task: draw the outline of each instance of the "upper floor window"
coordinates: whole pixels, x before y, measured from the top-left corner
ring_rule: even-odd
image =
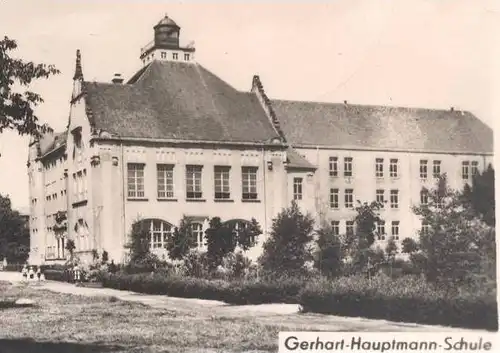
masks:
[[[428,171],[427,166],[428,161],[426,160],[420,160],[420,169],[419,167],[420,175],[420,179],[424,179],[423,180],[427,179],[428,175]]]
[[[376,190],[376,202],[380,204],[381,207],[384,207],[385,201],[385,190],[381,189],[377,189],[379,190]]]
[[[332,231],[333,235],[338,236],[340,233],[340,222],[338,221],[332,221],[331,223]]]
[[[161,57],[162,59],[166,59],[167,55],[167,53],[163,51],[161,53]]]
[[[348,208],[353,208],[354,206],[354,198],[353,189],[346,189],[345,192],[345,207]]]
[[[479,174],[479,170],[478,163],[477,161],[472,161],[471,164],[471,173],[472,177],[473,177]]]
[[[353,173],[353,158],[351,157],[345,157],[344,160],[344,176],[347,177],[352,177]]]
[[[226,166],[214,166],[214,181],[215,199],[230,199],[230,167]]]
[[[197,247],[200,248],[204,246],[204,238],[203,225],[200,223],[191,223],[191,228],[193,233],[193,237],[196,239]]]
[[[330,208],[334,209],[338,209],[339,207],[339,189],[335,188],[331,188],[330,191]]]
[[[189,53],[185,53],[184,55],[184,59],[185,61],[189,61],[190,59],[190,54]]]
[[[469,161],[463,161],[462,164],[462,179],[467,180],[468,180],[470,175],[469,172]]]
[[[173,60],[178,60],[178,53],[174,53],[172,54]]]
[[[398,165],[398,159],[390,159],[389,169],[390,177],[392,178],[396,178],[399,176]]]
[[[346,221],[346,234],[352,235],[353,233],[354,235],[354,221]]]
[[[186,199],[202,199],[202,166],[196,165],[186,165]]]
[[[375,176],[378,178],[382,178],[384,175],[384,159],[382,158],[376,158],[375,167]]]
[[[258,167],[242,167],[242,200],[257,200],[257,173]]]
[[[338,157],[330,157],[329,160],[329,175],[333,177],[337,177],[338,175]]]
[[[396,209],[399,208],[399,191],[397,190],[391,190],[390,193],[390,205],[392,209]]]
[[[398,221],[392,221],[391,230],[392,236],[397,240],[399,239],[400,229],[400,222]]]
[[[377,236],[378,240],[384,240],[385,238],[385,221],[381,220],[378,222],[377,223]]]
[[[302,200],[302,187],[303,179],[301,178],[294,178],[293,181],[293,199],[296,200]]]
[[[439,160],[434,160],[433,163],[433,177],[435,178],[439,178],[441,174],[441,161]]]
[[[157,164],[157,198],[174,198],[174,183],[173,174],[174,166],[172,165],[161,164]]]
[[[144,168],[145,168],[144,164],[134,163],[128,163],[127,168],[128,168],[127,175],[128,197],[133,198],[142,198],[145,196],[144,187]]]
[[[424,206],[428,205],[428,201],[429,193],[427,189],[422,189],[420,192],[420,202],[422,206]]]

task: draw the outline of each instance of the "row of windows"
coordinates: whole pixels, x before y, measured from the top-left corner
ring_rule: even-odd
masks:
[[[145,165],[136,163],[128,163],[127,182],[128,198],[145,198]],[[175,195],[174,165],[164,164],[157,164],[157,197],[160,199],[173,199]],[[202,199],[204,194],[202,181],[204,173],[203,166],[197,165],[186,165],[185,172],[186,199]],[[214,182],[214,198],[217,200],[231,200],[231,195],[230,181],[231,177],[231,167],[227,166],[215,166],[213,170]],[[243,200],[258,200],[257,183],[257,167],[241,167],[241,174],[242,178],[241,195]]]
[[[153,54],[149,55],[144,59],[143,60],[143,64],[150,61],[154,59],[155,53],[151,53]],[[161,59],[168,59],[168,52],[164,51],[161,51],[160,54]],[[179,56],[178,53],[173,52],[171,57],[173,61],[174,60],[179,60]],[[185,61],[189,61],[190,59],[190,53],[184,53],[184,59]]]
[[[330,191],[329,204],[330,202],[330,208],[335,209],[340,208],[340,190],[337,188],[331,188]],[[344,189],[344,207],[352,209],[354,206],[354,189]],[[399,190],[395,189],[390,190],[390,196],[389,201],[391,209],[399,209]],[[380,203],[382,207],[384,207],[385,201],[385,190],[379,188],[376,192],[376,202]]]
[[[462,179],[465,180],[469,180],[469,178],[479,174],[479,163],[476,161],[463,161],[462,164]]]
[[[58,200],[58,193],[54,193],[50,195],[47,195],[46,197],[46,201]],[[61,198],[62,196],[66,195],[66,190],[61,190],[60,193]],[[36,198],[35,200],[34,198],[35,202],[33,203],[36,203]]]
[[[378,240],[385,240],[386,230],[385,220],[377,223],[377,232],[376,230]],[[399,239],[400,231],[400,221],[391,221],[391,234],[397,240]],[[340,235],[340,221],[335,220],[331,222],[332,229],[333,235]],[[354,234],[354,221],[345,221],[346,229],[346,234]]]
[[[81,201],[85,199],[87,195],[87,174],[86,169],[84,169],[73,174],[73,199],[76,201]]]

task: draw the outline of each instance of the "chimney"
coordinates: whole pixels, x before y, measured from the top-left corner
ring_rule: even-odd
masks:
[[[347,100],[344,100],[344,105],[346,105],[347,107],[348,103]]]
[[[115,84],[122,84],[124,80],[123,79],[121,76],[121,74],[117,73],[116,73],[113,78],[112,81]]]

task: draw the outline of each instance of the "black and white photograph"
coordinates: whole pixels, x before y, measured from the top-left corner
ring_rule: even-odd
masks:
[[[500,2],[492,0],[439,0],[218,1],[0,0],[0,353],[23,352],[209,353],[320,352],[443,352],[500,351],[498,339],[494,131],[500,110],[496,88],[500,71]]]

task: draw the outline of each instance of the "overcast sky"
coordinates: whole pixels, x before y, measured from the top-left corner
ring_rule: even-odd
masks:
[[[259,74],[269,96],[273,98],[368,104],[436,108],[469,110],[492,127],[494,119],[493,92],[498,63],[498,42],[495,34],[500,33],[500,2],[471,0],[344,0],[315,2],[281,1],[270,2],[136,1],[2,0],[0,4],[0,32],[18,41],[19,47],[15,55],[31,61],[53,64],[63,72],[58,76],[36,84],[35,89],[44,96],[45,102],[37,111],[38,116],[57,130],[65,129],[68,116],[76,49],[81,49],[85,80],[110,81],[114,73],[120,73],[128,78],[142,66],[139,58],[140,48],[153,39],[153,27],[167,12],[181,27],[181,42],[195,41],[197,61],[239,90],[249,90],[253,74]],[[15,207],[27,207],[29,200],[26,166],[28,140],[11,133],[5,133],[0,136],[0,193],[10,195]]]

